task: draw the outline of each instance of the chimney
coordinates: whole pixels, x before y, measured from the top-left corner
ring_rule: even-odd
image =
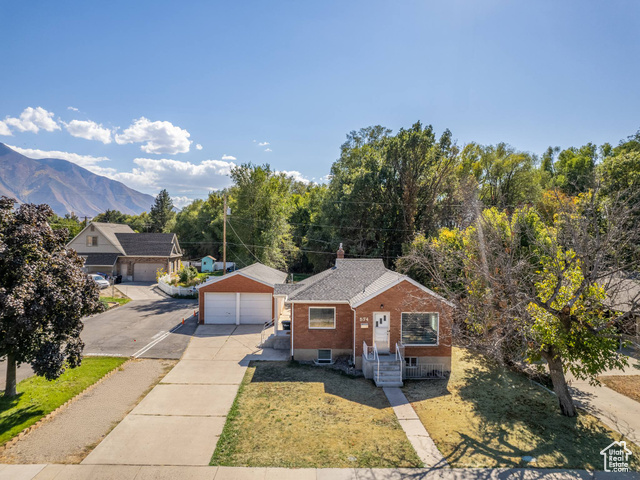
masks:
[[[344,254],[343,245],[341,242],[338,250],[337,253],[337,259],[344,259]]]

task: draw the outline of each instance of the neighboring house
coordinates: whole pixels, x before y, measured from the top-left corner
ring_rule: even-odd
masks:
[[[378,385],[402,385],[402,378],[419,378],[444,375],[451,370],[451,342],[452,304],[432,291],[410,278],[387,269],[381,259],[345,259],[341,247],[334,267],[295,284],[276,285],[274,294],[278,314],[289,305],[291,320],[291,356],[297,360],[330,363],[340,356],[348,356],[358,369],[363,370],[367,378],[373,378]]]
[[[213,272],[214,270],[215,262],[215,258],[209,255],[210,256],[203,257],[201,260],[201,272]]]
[[[274,319],[275,309],[273,295],[275,285],[286,281],[287,274],[259,263],[255,263],[249,266],[225,275],[211,278],[207,281],[197,286],[199,297],[199,323],[204,324],[263,324]]]
[[[176,235],[171,233],[136,233],[127,225],[91,222],[66,246],[75,250],[84,260],[84,268],[87,273],[99,272],[114,275],[122,275],[124,281],[156,281],[156,271],[162,269],[168,273],[173,273],[179,270],[182,253]]]

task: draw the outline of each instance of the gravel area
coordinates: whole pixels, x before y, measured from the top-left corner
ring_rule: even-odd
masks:
[[[73,403],[51,420],[27,435],[11,447],[0,453],[0,463],[26,463],[31,464],[54,463],[79,463],[139,402],[146,393],[175,365],[176,361],[166,360],[140,359],[130,362],[95,388]]]

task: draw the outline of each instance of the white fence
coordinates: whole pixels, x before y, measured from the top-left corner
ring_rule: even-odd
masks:
[[[164,275],[158,279],[158,287],[164,292],[170,295],[187,296],[197,295],[197,289],[194,287],[185,287],[173,286],[169,284],[170,280],[170,275]]]

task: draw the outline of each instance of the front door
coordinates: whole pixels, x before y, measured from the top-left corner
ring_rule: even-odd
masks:
[[[373,317],[374,323],[374,341],[379,354],[388,354],[389,350],[390,322],[389,318],[390,316],[388,312],[382,312],[378,313],[374,313]]]

